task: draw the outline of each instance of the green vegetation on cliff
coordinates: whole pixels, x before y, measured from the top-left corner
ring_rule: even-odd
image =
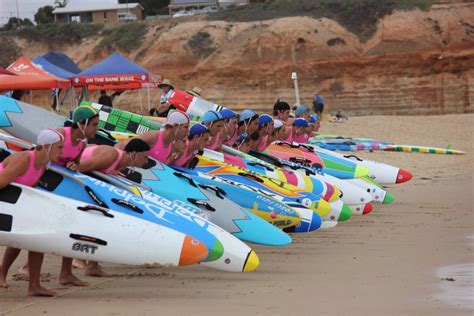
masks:
[[[243,22],[260,21],[284,17],[301,16],[309,16],[315,18],[322,18],[324,17],[335,20],[350,31],[358,35],[362,41],[369,39],[376,31],[378,20],[391,13],[395,10],[408,10],[417,9],[428,10],[434,0],[268,0],[263,3],[255,3],[244,6],[236,7],[210,15],[207,19],[214,20],[222,20],[232,22]]]

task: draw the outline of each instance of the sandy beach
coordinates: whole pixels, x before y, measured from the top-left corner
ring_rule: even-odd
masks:
[[[474,280],[472,268],[474,263],[474,218],[473,214],[474,190],[473,180],[474,172],[473,146],[474,114],[437,116],[376,116],[351,118],[348,122],[341,124],[323,122],[321,132],[341,135],[387,139],[398,143],[444,147],[450,143],[454,149],[468,151],[467,155],[455,156],[383,152],[361,152],[360,156],[399,166],[412,172],[415,178],[407,183],[388,188],[397,197],[395,202],[389,205],[374,204],[374,211],[366,216],[357,216],[331,229],[293,236],[295,242],[287,247],[274,248],[259,246],[253,247],[260,257],[261,265],[257,271],[249,274],[235,274],[216,271],[199,266],[175,269],[153,269],[105,264],[105,268],[113,277],[100,279],[84,277],[91,285],[85,288],[61,287],[57,282],[60,258],[47,255],[43,269],[45,274],[44,285],[59,292],[61,296],[54,298],[26,298],[27,283],[12,276],[25,261],[26,251],[12,268],[9,279],[10,289],[0,289],[0,315],[156,315],[160,314],[185,315],[381,315],[471,315],[474,311]],[[82,270],[74,270],[82,278]]]

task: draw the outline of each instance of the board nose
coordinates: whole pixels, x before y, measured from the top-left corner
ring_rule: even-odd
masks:
[[[182,246],[179,263],[179,266],[192,265],[200,262],[204,260],[208,257],[209,251],[205,245],[199,241],[189,236],[186,236],[183,241]]]
[[[396,182],[397,184],[406,182],[412,179],[413,175],[409,172],[403,169],[400,169],[398,174],[397,177]]]

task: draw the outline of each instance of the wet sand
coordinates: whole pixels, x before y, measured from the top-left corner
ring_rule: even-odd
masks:
[[[364,137],[384,138],[400,143],[429,145],[443,147],[450,143],[453,148],[468,151],[468,155],[456,156],[381,152],[359,154],[362,156],[393,164],[413,172],[415,178],[410,182],[388,188],[396,197],[395,203],[388,205],[375,204],[374,212],[366,216],[354,217],[332,229],[294,236],[294,243],[288,247],[276,248],[253,246],[262,260],[258,272],[246,274],[234,274],[210,270],[199,266],[176,269],[151,269],[105,264],[106,271],[117,276],[101,279],[83,277],[93,285],[85,288],[61,287],[57,282],[60,258],[47,255],[43,271],[46,275],[45,286],[57,290],[61,296],[56,298],[25,298],[27,282],[9,278],[10,289],[0,289],[0,313],[15,315],[84,315],[151,315],[162,314],[197,315],[224,314],[239,315],[243,314],[360,315],[472,315],[473,311],[465,301],[450,301],[450,288],[459,282],[455,273],[446,266],[474,264],[473,240],[468,237],[474,235],[473,194],[474,161],[472,157],[474,115],[449,115],[425,117],[397,117],[381,116],[352,118],[344,124],[323,123],[323,132]],[[15,264],[11,274],[24,262],[26,251]],[[464,280],[457,289],[467,286]],[[78,275],[82,275],[82,270],[74,270]]]

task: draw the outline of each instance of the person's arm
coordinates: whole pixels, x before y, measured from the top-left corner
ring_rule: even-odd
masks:
[[[76,168],[77,172],[86,173],[106,169],[111,166],[118,157],[119,153],[115,150],[100,150],[96,155],[94,152],[94,155],[88,159],[82,161]]]
[[[112,102],[113,102],[116,96],[120,96],[124,91],[125,90],[118,90],[114,92],[110,97]]]
[[[124,140],[118,143],[113,147],[115,147],[119,149],[124,150],[124,149],[130,140],[135,138],[140,139],[147,143],[150,147],[154,146],[157,140],[157,132],[155,131],[151,131]]]
[[[0,189],[2,189],[9,185],[17,177],[23,175],[26,171],[28,167],[29,161],[29,157],[26,153],[15,154],[13,158],[8,160],[8,163],[0,173]]]

